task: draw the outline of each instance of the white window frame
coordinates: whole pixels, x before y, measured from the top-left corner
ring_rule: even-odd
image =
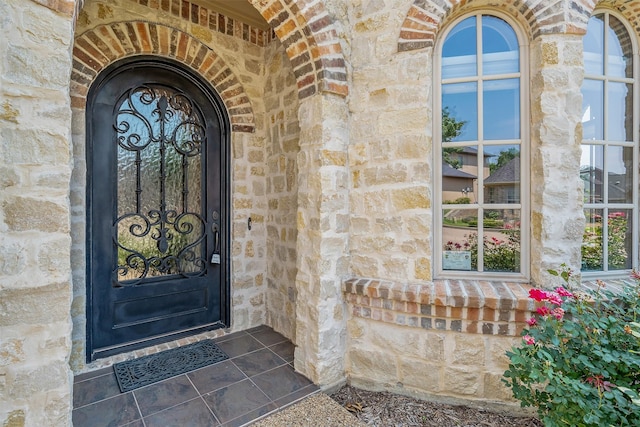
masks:
[[[433,255],[436,279],[472,279],[523,282],[528,282],[530,274],[530,133],[528,60],[529,52],[527,40],[522,29],[512,17],[494,9],[486,8],[461,16],[450,24],[441,34],[434,50],[433,144],[434,162],[433,192],[434,196],[434,242]],[[520,209],[520,271],[512,273],[508,272],[496,272],[444,270],[442,256],[444,245],[442,228],[443,224],[442,175],[442,85],[447,83],[466,82],[478,82],[477,93],[482,93],[482,81],[520,78],[520,166],[521,174],[519,211]],[[489,78],[482,76],[482,56],[477,53],[482,51],[481,25],[476,25],[476,54],[477,76],[442,80],[442,49],[448,33],[464,20],[472,16],[479,17],[484,15],[494,16],[503,20],[512,28],[518,40],[519,52],[519,73],[491,74]],[[476,202],[468,205],[450,205],[462,206],[477,210],[480,223],[484,209],[514,209],[514,204],[491,204],[485,203],[481,205]],[[482,96],[477,96],[478,110],[478,147],[485,144],[482,138],[483,132]],[[513,140],[488,140],[485,145],[515,145]],[[483,190],[483,176],[479,174],[477,188],[477,198]],[[478,227],[478,246],[482,246],[483,233]],[[448,143],[452,145],[464,146],[463,142]]]
[[[639,263],[639,211],[638,207],[639,197],[639,177],[638,152],[640,144],[639,120],[637,116],[640,112],[639,91],[640,66],[638,48],[637,35],[626,18],[616,11],[608,8],[598,8],[592,13],[592,17],[599,14],[605,14],[605,31],[608,27],[609,16],[613,16],[623,24],[630,38],[632,47],[633,78],[607,77],[607,71],[608,43],[605,35],[603,75],[586,74],[585,70],[584,80],[604,81],[603,96],[603,140],[582,140],[581,149],[585,145],[585,141],[589,141],[588,145],[602,146],[605,150],[604,162],[606,163],[606,149],[609,145],[619,147],[633,147],[633,174],[632,185],[633,193],[631,203],[590,203],[584,202],[583,213],[588,209],[603,209],[603,221],[607,217],[604,213],[604,209],[628,209],[632,211],[632,258],[631,269],[615,270],[608,271],[607,235],[603,232],[603,270],[589,270],[581,271],[582,278],[586,280],[605,277],[610,278],[628,278],[631,270],[638,269]],[[608,115],[605,110],[608,103],[607,87],[608,82],[632,84],[633,88],[632,124],[633,128],[633,141],[629,143],[607,140],[604,129],[608,129]],[[608,191],[608,176],[603,176],[603,191]]]

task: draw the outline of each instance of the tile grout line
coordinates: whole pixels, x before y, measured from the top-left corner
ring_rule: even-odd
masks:
[[[136,397],[132,390],[130,392],[133,398],[137,409],[140,416],[140,420],[142,421],[143,425],[143,427],[146,426],[143,415]],[[124,394],[126,394],[125,392]]]
[[[220,421],[217,417],[215,413],[207,403],[205,399],[204,400],[203,395],[200,391],[195,385],[191,379],[187,374],[186,376],[187,378],[198,394],[198,398],[203,402],[205,406],[213,416],[220,426],[223,424]],[[211,392],[205,394],[207,394],[213,392],[212,390]]]

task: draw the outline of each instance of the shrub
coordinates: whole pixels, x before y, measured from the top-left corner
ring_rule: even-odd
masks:
[[[536,407],[541,420],[547,427],[564,426],[640,426],[640,334],[638,321],[640,316],[640,276],[634,272],[635,285],[628,287],[619,295],[605,289],[604,283],[599,281],[599,289],[592,291],[577,291],[570,286],[559,287],[554,291],[532,289],[528,295],[539,303],[535,317],[528,320],[529,328],[524,330],[522,343],[506,353],[511,362],[502,379],[522,406]],[[559,271],[549,271],[563,278],[568,285],[572,273],[564,267]]]

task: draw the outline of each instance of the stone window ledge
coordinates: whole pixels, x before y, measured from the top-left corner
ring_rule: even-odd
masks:
[[[466,280],[439,280],[417,284],[404,283],[385,280],[361,278],[352,278],[344,281],[342,287],[352,316],[390,323],[428,329],[490,335],[519,336],[536,307],[535,302],[527,297],[531,286],[522,283]]]

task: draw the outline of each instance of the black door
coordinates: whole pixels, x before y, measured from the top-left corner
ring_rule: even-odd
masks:
[[[170,340],[228,324],[228,196],[226,181],[228,124],[218,96],[194,75],[171,62],[148,58],[116,64],[104,72],[92,87],[88,97],[87,115],[88,273],[87,323],[88,327],[87,358],[91,360]]]

